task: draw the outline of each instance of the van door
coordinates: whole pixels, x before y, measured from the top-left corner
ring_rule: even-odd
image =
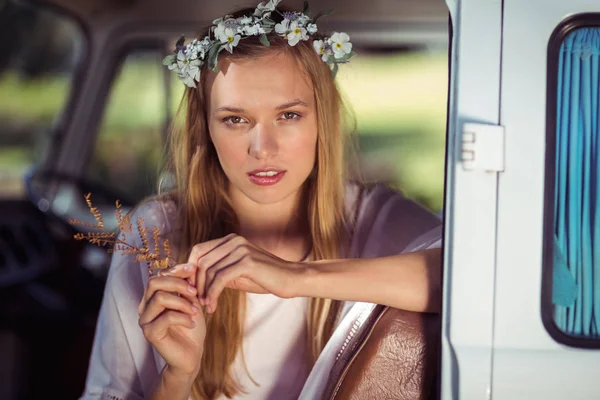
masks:
[[[600,128],[599,119],[600,2],[587,0],[527,0],[505,0],[503,16],[500,121],[506,132],[506,170],[499,176],[497,256],[494,320],[494,345],[492,391],[494,399],[600,399],[600,226]]]
[[[495,273],[495,246],[497,234],[497,208],[499,176],[503,168],[501,148],[493,144],[502,141],[503,133],[500,127],[500,99],[502,8],[501,2],[488,0],[460,1],[460,7],[449,1],[449,6],[452,18],[451,71],[449,99],[445,227],[445,255],[442,357],[442,398],[483,399],[489,395],[492,372],[494,283]]]
[[[442,398],[468,399],[600,399],[600,231],[600,68],[600,2],[588,0],[503,0],[447,0],[452,16],[454,36],[452,47],[447,170],[446,235]]]

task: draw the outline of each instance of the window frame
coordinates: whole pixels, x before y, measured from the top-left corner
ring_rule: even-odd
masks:
[[[553,286],[554,248],[553,238],[554,224],[554,194],[556,183],[556,139],[557,117],[559,56],[561,45],[569,34],[578,29],[589,27],[600,27],[600,13],[581,13],[570,16],[559,23],[550,36],[547,49],[546,120],[545,179],[544,186],[543,235],[541,306],[541,312],[542,322],[549,335],[557,342],[570,347],[586,349],[600,349],[600,338],[577,337],[568,334],[559,328],[554,319],[554,305],[552,304]]]

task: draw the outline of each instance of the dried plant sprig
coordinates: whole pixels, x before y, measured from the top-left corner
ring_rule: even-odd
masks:
[[[92,214],[97,222],[98,226],[99,227],[103,228],[104,226],[103,220],[101,215],[98,209],[94,207],[93,206],[91,200],[91,193],[89,193],[85,195],[85,200]]]
[[[128,215],[123,216],[122,211],[122,206],[119,200],[117,200],[116,203],[116,218],[119,226],[122,233],[131,233],[132,231],[132,227],[130,219],[130,216]]]
[[[96,224],[75,219],[69,219],[70,224],[98,230],[96,232],[78,233],[73,236],[77,240],[88,240],[91,244],[95,244],[100,247],[113,246],[107,251],[110,253],[118,251],[125,255],[134,255],[136,261],[148,263],[148,272],[150,275],[158,269],[165,269],[175,264],[175,260],[172,257],[171,247],[168,239],[162,240],[159,227],[152,227],[152,235],[154,242],[154,247],[152,252],[149,246],[148,230],[142,217],[139,217],[137,221],[137,229],[142,242],[142,248],[130,244],[105,228],[103,219],[99,210],[93,206],[91,198],[91,193],[85,194],[85,200],[88,207],[96,222]],[[115,213],[117,222],[124,239],[126,239],[127,235],[132,233],[133,229],[129,215],[123,215],[122,204],[117,200]],[[161,255],[161,241],[163,249],[163,255]]]

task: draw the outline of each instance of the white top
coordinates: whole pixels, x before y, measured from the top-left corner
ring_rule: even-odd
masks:
[[[251,376],[261,387],[256,387],[250,380],[242,365],[241,357],[237,357],[234,363],[234,373],[248,394],[244,398],[253,399],[297,399],[310,371],[307,354],[307,320],[308,298],[281,299],[273,295],[247,294],[247,306],[243,348],[246,363]],[[227,399],[224,395],[220,399]]]

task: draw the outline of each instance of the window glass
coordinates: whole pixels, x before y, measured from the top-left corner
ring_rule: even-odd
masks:
[[[161,166],[164,149],[166,128],[168,116],[166,91],[160,52],[136,52],[129,55],[123,60],[120,70],[112,84],[111,91],[97,139],[86,174],[91,181],[100,182],[120,199],[133,204],[150,195],[156,193],[158,174]]]
[[[428,49],[395,51],[374,53],[363,50],[348,64],[341,66],[337,75],[338,83],[356,121],[356,132],[358,140],[358,156],[361,175],[366,181],[383,181],[387,182],[418,202],[436,212],[441,212],[443,197],[447,92],[447,49],[440,47]]]
[[[553,237],[546,240],[552,240],[552,298],[554,323],[564,333],[577,338],[600,339],[600,119],[600,28],[578,28],[563,39],[558,56],[558,76],[556,92],[555,169],[554,178]]]
[[[66,104],[75,67],[81,60],[82,33],[74,23],[65,16],[42,9],[38,7],[34,8],[12,2],[0,4],[0,197],[25,198],[23,175],[32,166],[41,163],[51,138],[51,127],[57,122]]]

